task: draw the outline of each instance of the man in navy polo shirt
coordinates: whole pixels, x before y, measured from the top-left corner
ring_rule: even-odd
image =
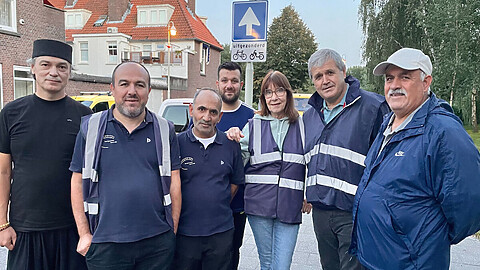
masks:
[[[218,79],[216,83],[217,88],[222,98],[222,117],[216,127],[220,131],[224,132],[228,130],[232,127],[238,127],[241,131],[248,120],[254,116],[254,109],[239,99],[240,94],[243,84],[241,80],[242,70],[240,66],[234,62],[224,62],[218,68]],[[232,250],[232,270],[237,270],[239,262],[239,251],[242,245],[244,232],[246,221],[246,215],[244,211],[244,184],[238,186],[238,190],[235,196],[231,201],[230,206],[233,212],[234,226],[234,232]]]
[[[225,134],[217,131],[216,125],[221,119],[222,98],[214,89],[205,88],[196,92],[193,103],[190,107],[190,113],[195,125],[178,136],[181,158],[182,210],[177,237],[174,264],[174,269],[208,269],[225,270],[230,268],[234,227],[232,213],[229,204],[236,192],[237,186],[244,183],[244,172],[240,149],[238,143],[228,140]]]
[[[115,105],[112,109],[83,118],[78,136],[70,169],[73,173],[72,180],[72,206],[80,238],[76,251],[85,256],[89,269],[169,269],[174,256],[175,238],[174,233],[177,228],[181,205],[181,200],[179,170],[180,166],[178,142],[172,124],[146,109],[146,105],[151,88],[149,72],[140,64],[132,62],[124,62],[116,67],[112,76],[111,90],[115,99]]]

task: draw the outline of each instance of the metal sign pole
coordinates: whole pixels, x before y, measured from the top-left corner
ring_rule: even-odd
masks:
[[[245,80],[245,101],[248,105],[252,106],[253,102],[253,77],[254,69],[253,64],[252,62],[248,62],[246,63]]]

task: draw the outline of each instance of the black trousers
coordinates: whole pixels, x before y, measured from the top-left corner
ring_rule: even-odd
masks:
[[[231,266],[231,256],[232,242],[234,230],[232,229],[225,232],[219,233],[209,236],[200,236],[194,237],[181,235],[177,235],[175,255],[173,267],[174,270],[228,270]]]
[[[352,232],[353,224],[351,212],[333,209],[334,210],[326,210],[313,207],[313,211],[312,213],[314,229],[316,235],[322,268],[325,270],[336,270],[340,269],[345,270],[358,270],[362,269],[362,266],[354,256],[348,253]]]
[[[14,249],[8,253],[7,270],[48,270],[52,269],[59,270],[83,270],[87,269],[85,258],[75,251],[79,237],[75,226],[64,229],[32,232],[17,232],[17,237]]]
[[[240,212],[242,213],[233,213],[234,223],[234,231],[232,247],[232,255],[231,270],[237,270],[238,268],[240,253],[240,249],[242,245],[243,241],[244,232],[246,223],[246,216],[245,212]]]
[[[153,237],[130,243],[92,243],[86,255],[87,264],[89,270],[105,270],[109,269],[114,270],[169,270],[172,262],[175,248],[175,235],[170,229],[169,231]]]

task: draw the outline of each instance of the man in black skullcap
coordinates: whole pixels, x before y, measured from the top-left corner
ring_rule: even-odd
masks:
[[[7,269],[54,269],[59,270],[86,269],[84,258],[75,251],[78,238],[70,202],[70,184],[71,174],[68,170],[81,117],[91,113],[90,109],[66,96],[65,87],[69,79],[71,70],[72,48],[63,42],[43,39],[34,41],[32,58],[30,64],[32,73],[35,79],[35,93],[15,100],[6,105],[0,113],[0,245],[9,248]],[[9,218],[7,219],[8,207],[10,207]]]

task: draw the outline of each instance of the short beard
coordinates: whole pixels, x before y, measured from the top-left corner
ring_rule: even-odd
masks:
[[[240,91],[237,91],[239,92],[235,94],[232,98],[228,98],[224,93],[221,95],[222,101],[226,104],[232,104],[236,103],[239,98],[240,94]]]
[[[127,109],[122,105],[118,104],[116,107],[121,114],[131,119],[136,118],[142,114],[145,109],[146,105],[147,104],[143,104],[138,108],[134,109],[130,111]]]

